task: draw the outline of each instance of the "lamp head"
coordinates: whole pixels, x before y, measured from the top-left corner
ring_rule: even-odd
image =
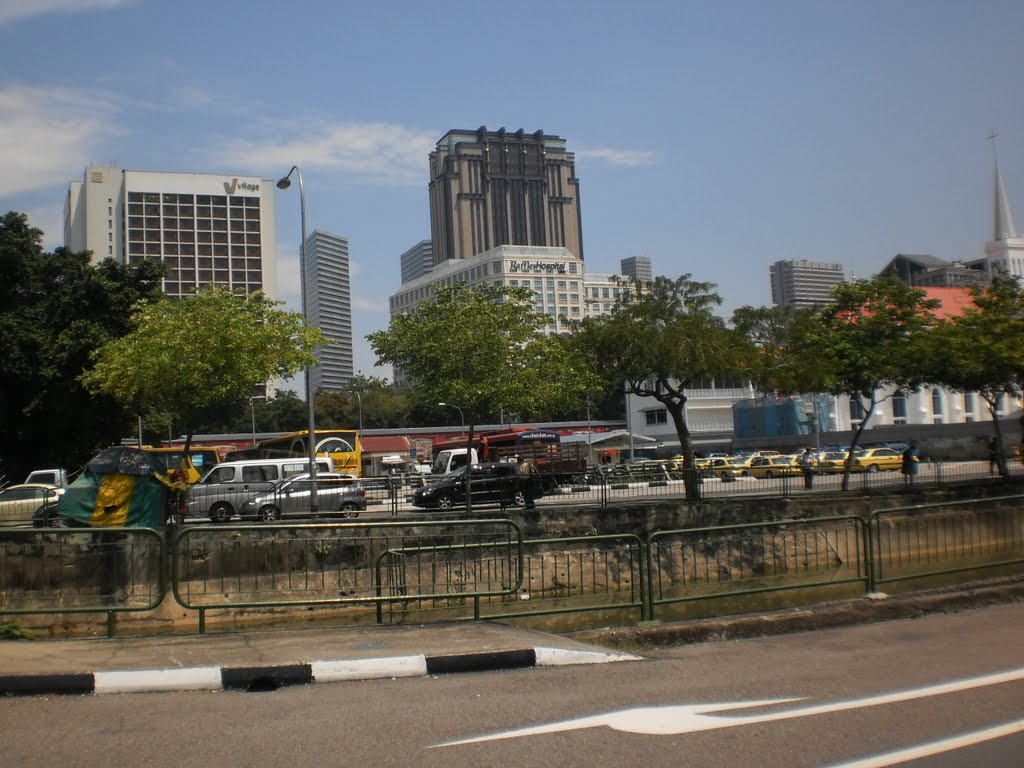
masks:
[[[277,188],[284,190],[290,187],[291,184],[289,176],[285,176],[278,180],[276,184]]]

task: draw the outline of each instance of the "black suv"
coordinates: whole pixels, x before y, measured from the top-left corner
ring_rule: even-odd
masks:
[[[471,491],[473,503],[498,503],[504,506],[520,506],[526,502],[519,485],[518,467],[514,463],[490,462],[471,465]],[[412,498],[412,504],[417,507],[447,509],[465,504],[465,466],[416,490]]]

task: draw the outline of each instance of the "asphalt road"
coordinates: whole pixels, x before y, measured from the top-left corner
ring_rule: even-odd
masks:
[[[1021,766],[1024,753],[1024,604],[1009,604],[955,614],[801,634],[659,649],[640,662],[305,686],[260,693],[174,693],[87,697],[43,697],[0,700],[3,764],[12,766],[143,765],[153,768],[188,765],[275,766],[606,766],[752,766],[798,768],[809,766]]]

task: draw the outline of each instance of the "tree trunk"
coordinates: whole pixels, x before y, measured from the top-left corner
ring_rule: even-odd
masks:
[[[684,414],[685,398],[677,399],[672,398],[661,400],[671,416],[680,442],[681,452],[684,458],[684,468],[683,473],[685,493],[687,500],[697,500],[701,499],[700,490],[700,479],[695,464],[692,440]]]

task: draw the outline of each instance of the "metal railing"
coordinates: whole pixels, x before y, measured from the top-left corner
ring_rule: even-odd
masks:
[[[151,529],[0,529],[0,614],[106,613],[109,636],[117,613],[150,611],[159,606],[168,587],[179,605],[199,612],[199,631],[204,633],[209,610],[345,607],[344,619],[353,623],[539,617],[570,614],[647,620],[691,617],[703,611],[741,612],[874,591],[877,586],[948,583],[969,573],[1019,573],[1024,562],[1024,494],[874,510],[869,516],[816,517],[653,532],[644,539],[633,534],[589,535],[523,540],[521,528],[510,519],[383,522],[187,526],[165,539]]]
[[[372,606],[377,603],[495,594],[493,582],[480,577],[479,563],[470,563],[465,556],[472,551],[478,559],[503,562],[505,579],[499,592],[515,592],[521,580],[522,531],[514,521],[506,520],[430,521],[415,524],[383,522],[361,523],[207,526],[187,526],[172,539],[170,548],[171,584],[175,600],[184,607],[199,611],[199,633],[205,632],[206,612],[212,609],[271,608],[298,606]],[[407,554],[398,575],[382,561],[392,552],[417,554],[414,565]]]
[[[39,614],[106,613],[107,635],[112,637],[115,617],[119,613],[152,611],[160,605],[166,593],[164,537],[154,529],[136,528],[101,529],[29,528],[25,529],[0,529],[0,614],[22,615]]]
[[[871,553],[871,589],[880,584],[904,582],[943,575],[1020,565],[1024,558],[1024,495],[1007,496],[889,508],[874,511],[869,518]]]

